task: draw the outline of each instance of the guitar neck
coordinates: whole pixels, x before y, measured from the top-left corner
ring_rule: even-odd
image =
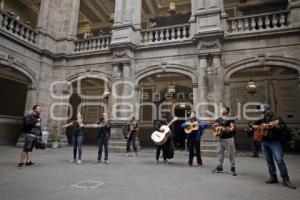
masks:
[[[170,121],[167,125],[169,127],[173,122],[177,120],[177,118],[174,118],[174,119]]]

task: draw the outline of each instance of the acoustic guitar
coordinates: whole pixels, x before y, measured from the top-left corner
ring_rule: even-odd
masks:
[[[214,137],[220,137],[222,134],[224,130],[224,129],[225,128],[220,125],[216,126],[213,128],[213,133]]]
[[[257,125],[254,131],[254,140],[258,141],[259,142],[265,137],[266,137],[271,126],[275,126],[279,124],[279,120],[274,120],[268,123],[263,123],[259,125]]]
[[[187,123],[188,127],[184,128],[184,130],[186,134],[190,134],[192,131],[197,130],[199,129],[199,125],[198,121],[193,121],[195,122],[189,122]]]
[[[151,138],[155,144],[160,145],[164,144],[171,135],[169,126],[175,121],[179,118],[176,117],[174,118],[166,125],[162,125],[160,128],[161,131],[156,131],[152,133]]]

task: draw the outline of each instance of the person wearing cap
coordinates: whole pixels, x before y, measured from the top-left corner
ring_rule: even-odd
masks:
[[[256,129],[258,125],[263,123],[268,125],[268,132],[266,136],[262,139],[261,143],[261,147],[267,164],[270,177],[265,183],[268,184],[277,184],[278,182],[274,158],[276,162],[283,180],[283,185],[287,187],[293,189],[297,188],[291,183],[288,175],[288,171],[283,157],[283,151],[281,143],[281,137],[283,133],[283,125],[284,123],[280,117],[274,114],[269,104],[264,104],[259,106],[260,109],[263,114],[263,117],[255,122],[253,128]],[[276,121],[277,119],[279,123],[275,125],[270,123]]]

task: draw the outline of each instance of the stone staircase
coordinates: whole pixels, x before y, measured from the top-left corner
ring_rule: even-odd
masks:
[[[215,157],[217,156],[217,152],[218,140],[217,138],[213,136],[213,133],[211,129],[206,129],[204,132],[201,143],[201,153],[203,157]]]
[[[121,153],[125,153],[126,151],[126,140],[123,135],[122,130],[122,125],[123,127],[124,123],[114,123],[114,125],[112,126],[110,138],[109,143],[109,151],[112,152]],[[137,143],[138,152],[140,149],[140,143],[138,139],[137,139],[136,143]],[[131,144],[131,151],[133,151],[132,146]]]

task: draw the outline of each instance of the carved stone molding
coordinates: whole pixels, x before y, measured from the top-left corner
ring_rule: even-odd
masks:
[[[212,54],[210,55],[220,55],[222,51],[222,44],[220,39],[218,38],[215,38],[211,39],[200,39],[198,44],[197,47],[197,55],[200,56]]]

